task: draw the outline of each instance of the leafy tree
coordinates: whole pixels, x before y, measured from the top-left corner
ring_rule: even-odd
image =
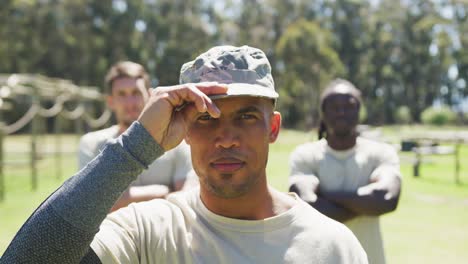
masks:
[[[441,126],[443,125],[452,124],[454,123],[456,119],[456,115],[451,109],[446,106],[442,106],[444,107],[430,107],[424,110],[421,115],[422,120],[424,124],[428,124]]]
[[[63,1],[59,0],[3,0],[0,12],[0,73],[38,73],[53,77],[68,78],[81,85],[103,86],[103,78],[109,66],[119,60],[132,60],[146,65],[154,79],[153,84],[168,85],[177,83],[181,64],[192,59],[197,54],[216,44],[251,45],[263,49],[270,60],[281,99],[278,106],[283,113],[286,127],[306,128],[315,125],[319,116],[317,107],[318,95],[329,80],[339,77],[348,79],[362,90],[367,111],[367,122],[378,124],[397,122],[397,110],[404,106],[409,106],[412,120],[419,122],[422,110],[439,101],[452,107],[468,94],[467,82],[468,74],[468,5],[465,0],[400,0],[360,1],[352,0],[318,1],[296,0],[107,0],[98,1],[88,0]]]
[[[333,78],[343,73],[343,66],[340,61],[337,54],[330,46],[331,38],[330,33],[320,28],[318,24],[301,18],[300,20],[290,25],[278,42],[276,48],[276,53],[278,57],[277,71],[279,72],[277,87],[281,94],[280,107],[285,117],[285,126],[293,126],[297,127],[308,128],[318,123],[319,103],[319,96],[321,91],[328,82]]]

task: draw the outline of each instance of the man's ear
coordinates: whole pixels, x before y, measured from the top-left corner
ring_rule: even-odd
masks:
[[[270,136],[270,143],[271,143],[275,142],[279,134],[279,133],[281,126],[281,115],[279,112],[275,111],[274,110],[272,117],[271,115],[270,128],[270,133],[269,138]]]

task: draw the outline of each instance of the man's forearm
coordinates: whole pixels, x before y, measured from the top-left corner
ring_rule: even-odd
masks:
[[[145,167],[164,152],[140,124],[134,123],[127,133],[123,134],[116,142],[109,144],[97,158],[89,163],[87,167],[68,180],[36,210],[19,231],[1,258],[7,263],[71,263],[78,262],[89,249],[89,246],[101,223],[114,203],[120,195]]]
[[[288,191],[297,193],[299,197],[323,214],[337,221],[342,222],[349,220],[355,217],[357,215],[352,212],[339,205],[327,200],[321,196],[317,193],[319,184],[318,178],[304,175],[298,175],[291,177],[291,184]]]
[[[398,196],[393,197],[389,199],[385,198],[385,192],[376,192],[364,195],[359,195],[356,193],[330,193],[322,194],[324,198],[334,203],[338,204],[351,211],[357,214],[368,215],[379,215],[390,212],[396,209],[398,202]]]
[[[315,202],[309,204],[323,214],[335,220],[340,222],[344,222],[350,220],[356,216],[356,214],[349,210],[341,206],[330,201],[319,196],[318,196]]]

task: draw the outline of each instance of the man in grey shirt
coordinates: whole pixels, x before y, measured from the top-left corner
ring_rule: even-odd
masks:
[[[113,65],[109,70],[105,78],[106,101],[108,106],[114,113],[117,124],[107,128],[85,134],[80,140],[78,152],[79,169],[83,168],[102,151],[106,144],[111,140],[118,137],[122,133],[138,118],[149,96],[149,76],[143,66],[134,62],[126,61],[122,61]],[[184,185],[186,177],[192,170],[189,146],[183,141],[175,148],[167,152],[161,157],[153,162],[148,168],[144,170],[126,191],[122,195],[116,202],[111,210],[113,211],[125,206],[133,202],[145,201],[157,198],[163,198],[171,192],[181,190]]]
[[[398,155],[393,147],[385,143],[369,140],[358,135],[357,128],[361,98],[360,91],[349,82],[342,79],[337,79],[330,83],[321,95],[322,126],[319,131],[319,140],[303,144],[297,147],[290,156],[290,190],[295,192],[305,201],[324,214],[344,224],[353,231],[366,251],[370,263],[381,264],[385,263],[384,249],[380,227],[379,216],[397,209],[401,186],[401,178]]]

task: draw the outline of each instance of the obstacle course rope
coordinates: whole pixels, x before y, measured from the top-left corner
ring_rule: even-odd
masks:
[[[19,119],[12,123],[3,126],[3,132],[8,135],[14,133],[27,125],[34,117],[39,116],[48,118],[55,117],[59,115],[70,120],[75,120],[81,117],[91,128],[96,128],[104,126],[111,116],[111,111],[106,108],[99,117],[95,118],[86,111],[85,101],[103,101],[104,96],[95,89],[88,87],[79,87],[66,80],[49,78],[39,75],[14,74],[7,76],[0,76],[0,98],[2,102],[8,98],[14,98],[15,95],[27,95],[33,97],[31,104],[28,109]],[[51,108],[44,108],[39,101],[43,98],[52,99],[54,103]],[[74,109],[69,110],[64,106],[68,102],[78,102]]]

